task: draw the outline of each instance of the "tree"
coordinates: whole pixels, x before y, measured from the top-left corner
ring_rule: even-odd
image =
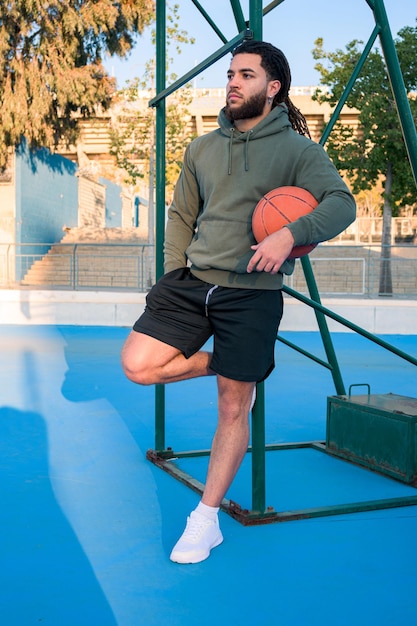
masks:
[[[128,87],[118,92],[115,98],[112,108],[112,118],[110,130],[110,154],[115,157],[116,164],[122,173],[124,183],[133,188],[137,186],[138,180],[143,180],[153,188],[153,165],[155,142],[155,110],[148,107],[148,102],[155,94],[155,90],[145,88],[145,82],[138,79],[131,80]],[[184,87],[167,98],[166,109],[166,169],[165,174],[167,198],[171,197],[175,183],[180,171],[185,146],[190,142],[193,137],[190,133],[188,127],[188,122],[190,118],[188,107],[192,100],[192,96],[190,87]],[[153,69],[150,74],[146,71],[146,77],[153,73]],[[149,67],[154,67],[151,62]]]
[[[117,166],[122,170],[125,183],[134,188],[139,179],[145,179],[152,191],[154,186],[153,175],[153,162],[155,131],[155,110],[148,107],[148,102],[155,94],[155,59],[146,62],[143,76],[127,82],[127,86],[119,91],[114,99],[113,112],[110,134],[110,152],[115,158]],[[166,99],[166,184],[167,198],[171,196],[180,171],[185,145],[192,139],[188,127],[189,112],[188,107],[193,99],[190,86],[185,86]],[[194,44],[194,39],[189,37],[187,32],[179,28],[178,5],[174,4],[169,10],[167,16],[167,47],[175,43],[175,53],[181,54],[183,44]],[[171,83],[177,79],[176,75],[168,72],[172,58],[167,57],[167,79]],[[153,30],[152,39],[155,44],[155,34]]]
[[[383,227],[379,291],[380,295],[392,295],[391,264],[391,217],[397,215],[399,208],[417,202],[417,191],[409,162],[397,112],[384,61],[378,49],[374,49],[370,54],[347,100],[346,105],[359,110],[359,130],[337,122],[328,140],[327,149],[336,166],[347,175],[354,193],[373,188],[380,180],[383,186],[382,201]],[[320,102],[327,102],[334,106],[340,98],[361,54],[359,47],[362,42],[355,40],[346,45],[346,49],[327,53],[323,47],[323,39],[317,39],[312,55],[318,62],[315,67],[321,74],[321,85],[327,86],[328,90],[317,90],[314,98]],[[411,94],[417,90],[417,28],[406,27],[399,31],[395,44],[412,110],[417,120],[417,99]]]
[[[0,4],[0,170],[5,167],[9,149],[19,144],[23,136],[31,148],[42,146],[53,148],[61,141],[74,142],[77,135],[78,118],[92,114],[98,106],[108,107],[115,88],[113,79],[108,76],[101,63],[105,54],[124,56],[131,50],[135,38],[154,17],[154,0],[120,0],[116,3],[111,0],[22,0],[9,0]]]
[[[144,179],[148,187],[148,242],[150,246],[148,253],[148,285],[152,285],[152,273],[154,234],[154,195],[155,179],[154,162],[155,140],[155,110],[148,107],[148,102],[155,94],[155,59],[151,58],[145,65],[145,70],[142,78],[136,78],[127,82],[127,87],[119,91],[114,101],[112,120],[110,131],[110,152],[115,158],[116,164],[122,172],[125,184],[129,185],[132,191],[137,187],[138,180]],[[165,152],[166,168],[165,172],[166,190],[166,197],[168,201],[172,196],[174,186],[180,172],[185,145],[193,139],[188,130],[189,113],[187,109],[192,100],[192,94],[189,86],[184,86],[166,100],[166,138]],[[189,37],[187,32],[179,28],[179,5],[168,7],[166,32],[167,38],[167,48],[174,43],[177,55],[181,53],[181,44],[194,44],[194,39]],[[169,82],[174,82],[178,76],[172,73],[167,76]],[[151,36],[154,44],[156,35],[154,30]],[[167,71],[172,59],[167,57]]]

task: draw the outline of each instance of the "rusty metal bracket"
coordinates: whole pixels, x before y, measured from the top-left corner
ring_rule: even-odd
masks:
[[[244,526],[263,525],[273,523],[331,516],[417,505],[417,495],[411,496],[355,502],[287,511],[276,511],[271,505],[262,511],[250,510],[229,499],[223,498],[220,509]],[[183,470],[176,464],[177,460],[199,456],[209,456],[211,450],[204,450],[177,452],[170,447],[163,451],[148,450],[146,456],[149,461],[202,496],[204,489],[204,484]],[[310,442],[266,445],[265,451],[273,451],[308,448],[328,454],[332,454],[326,449],[325,442],[312,441]],[[351,461],[339,459],[343,464]],[[388,480],[396,480],[390,477],[383,476]],[[375,471],[364,468],[360,468],[364,471]],[[247,448],[249,454],[252,448]]]

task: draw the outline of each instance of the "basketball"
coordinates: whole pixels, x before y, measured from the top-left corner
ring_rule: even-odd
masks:
[[[280,229],[286,225],[313,211],[318,203],[312,194],[303,188],[292,186],[284,186],[272,190],[263,196],[256,206],[252,218],[252,229],[255,239],[259,243],[266,237]],[[312,245],[295,246],[288,258],[298,258],[304,256],[313,250],[317,244],[310,244]]]

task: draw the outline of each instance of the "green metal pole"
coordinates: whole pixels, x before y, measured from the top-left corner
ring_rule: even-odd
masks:
[[[230,0],[230,2],[234,15],[237,27],[240,33],[242,31],[246,28],[246,24],[241,6],[240,0]]]
[[[212,28],[223,42],[223,43],[227,43],[227,39],[220,30],[202,6],[198,0],[192,0],[193,3]]]
[[[154,106],[184,85],[189,82],[196,76],[222,58],[242,41],[246,34],[246,30],[241,32],[209,57],[189,71],[161,92],[156,94],[154,98],[150,100],[149,105]]]
[[[334,320],[344,326],[350,329],[373,342],[379,345],[392,353],[400,357],[417,366],[417,359],[410,355],[404,352],[373,334],[362,328],[323,306],[315,300],[307,298],[300,293],[285,285],[283,287],[283,291],[298,300],[304,303]]]
[[[251,460],[252,464],[252,511],[262,513],[264,513],[266,508],[266,470],[265,453],[266,447],[265,424],[265,384],[262,382],[257,384],[257,396],[255,405],[252,414],[252,456]]]
[[[274,0],[268,4],[263,10],[263,15],[264,17],[271,11],[278,6],[284,2],[284,0]]]
[[[250,0],[249,9],[249,20],[250,30],[252,31],[254,39],[261,41],[263,37],[263,9],[261,0]]]
[[[265,461],[265,413],[264,390],[264,383],[257,383],[257,399],[252,414],[252,510],[263,513],[266,507],[266,481],[265,476],[266,472]],[[262,40],[262,0],[250,0],[249,11],[250,18],[249,22],[249,26],[255,40]]]
[[[373,31],[369,40],[354,70],[342,95],[322,135],[319,144],[324,145],[328,138],[335,124],[339,117],[341,111],[347,100],[356,80],[359,75],[366,60],[379,33],[379,28],[377,25]]]
[[[407,94],[396,50],[383,0],[373,0],[371,7],[373,10],[376,23],[379,25],[380,31],[379,36],[388,71],[389,78],[397,108],[401,126],[414,178],[417,186],[417,133],[415,124],[408,99]]]
[[[163,274],[163,249],[165,221],[165,141],[166,103],[164,99],[159,101],[156,107],[156,174],[155,178],[156,190],[156,241],[155,262],[156,280]],[[156,4],[156,92],[159,93],[165,89],[166,75],[166,3],[158,0]],[[155,388],[155,449],[159,451],[165,449],[165,386],[157,384]]]
[[[315,309],[315,313],[326,355],[331,366],[331,371],[337,395],[343,395],[346,393],[333,344],[331,338],[325,316],[321,311]],[[319,292],[317,286],[309,258],[307,257],[300,258],[310,295],[311,299],[319,304],[321,304]]]

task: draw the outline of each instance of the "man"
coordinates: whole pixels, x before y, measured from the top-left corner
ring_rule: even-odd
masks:
[[[247,449],[249,438],[248,414],[253,404],[256,383],[265,379],[274,368],[274,348],[282,310],[282,275],[292,273],[294,264],[288,257],[294,246],[315,243],[333,238],[355,219],[355,203],[349,191],[322,148],[303,135],[309,135],[305,119],[288,98],[291,78],[287,60],[280,50],[264,42],[246,41],[234,50],[228,76],[225,108],[218,114],[219,129],[196,139],[188,146],[168,217],[165,241],[165,274],[148,294],[145,312],[135,324],[123,348],[122,363],[127,377],[138,384],[168,383],[200,376],[216,375],[218,391],[218,425],[213,441],[204,492],[200,503],[188,518],[186,529],[172,551],[170,559],[180,563],[194,563],[204,560],[223,540],[218,521],[219,506],[233,480]],[[295,185],[309,190],[320,203],[314,211],[256,244],[251,229],[251,217],[258,200],[267,192],[282,185]],[[210,336],[214,338],[213,353],[201,349]]]

